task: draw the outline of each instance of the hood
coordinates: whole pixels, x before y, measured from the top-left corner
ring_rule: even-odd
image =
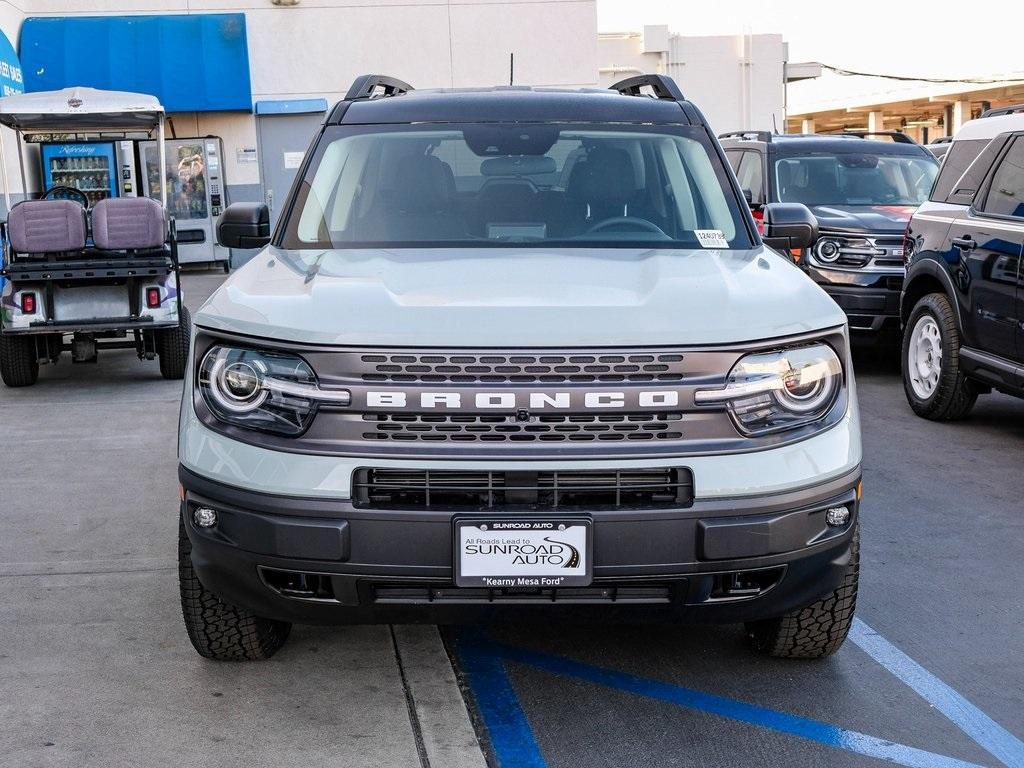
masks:
[[[844,324],[845,316],[832,300],[792,263],[765,247],[749,251],[684,250],[491,248],[289,251],[269,247],[230,276],[198,312],[196,323],[207,328],[291,341],[332,345],[455,347],[545,347],[721,344],[795,334]]]
[[[818,205],[809,207],[818,220],[820,229],[865,234],[903,234],[912,215],[919,206],[891,205]]]

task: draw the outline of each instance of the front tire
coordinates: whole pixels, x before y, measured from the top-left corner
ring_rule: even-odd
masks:
[[[859,579],[859,522],[855,524],[847,573],[839,588],[821,600],[777,618],[748,623],[746,627],[751,645],[759,653],[777,658],[792,658],[813,659],[827,657],[839,649],[846,638],[854,617]]]
[[[183,379],[187,365],[191,331],[191,320],[189,310],[183,305],[179,315],[179,324],[177,328],[164,329],[156,331],[156,346],[161,374],[165,379]]]
[[[902,344],[902,378],[908,403],[917,415],[927,419],[940,421],[961,419],[968,415],[977,400],[978,392],[973,383],[961,372],[959,356],[961,338],[954,309],[949,299],[942,293],[932,293],[921,298],[911,312]]]
[[[180,596],[184,621],[190,641],[197,652],[205,658],[220,661],[251,661],[268,659],[283,646],[290,633],[291,623],[258,617],[249,611],[232,605],[222,600],[204,587],[199,580],[191,562],[191,543],[186,533],[183,521],[179,519],[179,539],[178,552]]]
[[[37,382],[39,367],[34,339],[29,336],[0,335],[0,376],[7,387],[20,387],[29,386]]]

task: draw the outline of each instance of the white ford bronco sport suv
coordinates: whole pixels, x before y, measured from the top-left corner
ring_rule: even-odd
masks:
[[[806,247],[817,239],[815,218],[799,203],[766,205],[762,239],[718,142],[701,114],[666,76],[639,76],[604,90],[488,89],[419,91],[393,78],[363,75],[328,116],[308,151],[273,236],[264,205],[232,205],[220,220],[219,239],[229,247],[267,246],[218,290],[197,314],[180,420],[180,585],[185,624],[197,652],[213,659],[266,659],[284,643],[292,623],[485,620],[491,618],[745,622],[754,648],[776,656],[821,657],[840,647],[852,620],[857,587],[861,442],[845,314],[794,264],[766,246]]]

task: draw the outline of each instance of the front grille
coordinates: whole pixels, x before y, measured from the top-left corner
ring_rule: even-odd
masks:
[[[860,268],[867,267],[878,269],[900,269],[904,267],[903,250],[903,240],[901,236],[854,236],[822,232],[821,236],[836,240],[840,243],[838,258],[831,262],[821,261],[825,266],[856,267]]]
[[[359,468],[353,475],[353,504],[359,508],[403,510],[435,508],[461,510],[519,509],[536,510],[649,509],[687,507],[694,502],[693,472],[685,468],[662,468],[562,471],[496,471],[410,470]]]
[[[682,438],[681,426],[682,414],[678,412],[662,413],[643,412],[608,415],[554,415],[532,416],[526,421],[519,421],[515,415],[452,415],[409,413],[365,413],[362,417],[367,426],[362,437],[367,440],[454,442],[569,442],[677,440]]]
[[[363,354],[360,359],[364,367],[361,380],[368,382],[487,383],[659,382],[680,381],[683,377],[681,366],[683,355],[678,353],[622,354],[568,354],[526,353],[504,354],[498,353],[476,354],[468,353],[440,354],[433,352],[422,354]]]

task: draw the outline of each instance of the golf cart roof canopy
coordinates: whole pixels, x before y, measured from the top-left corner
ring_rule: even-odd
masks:
[[[128,92],[99,90],[85,87],[72,87],[56,91],[27,93],[0,98],[0,124],[22,132],[128,131],[154,131],[164,118],[164,108],[155,96]]]

